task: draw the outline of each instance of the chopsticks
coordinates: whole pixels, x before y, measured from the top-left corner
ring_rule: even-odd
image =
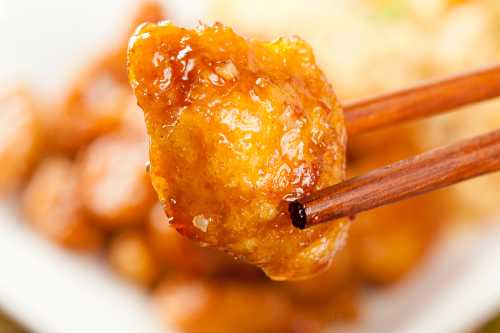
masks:
[[[405,121],[429,116],[445,112],[466,105],[500,96],[500,64],[491,67],[421,84],[416,86],[371,98],[344,104],[344,112],[348,134],[352,135],[373,130]]]
[[[500,129],[490,133],[470,139],[442,148],[435,149],[408,159],[375,170],[363,175],[324,189],[289,203],[289,212],[293,225],[301,229],[343,217],[352,216],[361,212],[435,190],[475,177],[500,170]],[[411,88],[345,105],[346,126],[350,135],[361,133],[404,121],[442,113],[458,107],[500,96],[500,66],[494,66],[489,68],[419,85]]]
[[[341,217],[352,216],[360,212],[435,190],[475,177],[500,170],[500,129],[484,135],[442,148],[435,149],[408,159],[377,169],[366,174],[346,181],[320,191],[290,204],[290,211],[293,224],[301,229]]]

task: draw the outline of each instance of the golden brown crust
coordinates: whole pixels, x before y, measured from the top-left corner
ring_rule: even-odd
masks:
[[[222,252],[209,248],[204,248],[195,242],[183,237],[170,225],[167,217],[161,205],[157,204],[151,211],[146,230],[148,240],[157,258],[166,271],[170,273],[174,272],[194,276],[218,278],[232,277],[233,278],[238,277],[244,280],[249,280],[262,279],[263,275],[256,267],[237,260]]]
[[[144,109],[151,142],[150,155],[153,184],[175,228],[184,235],[258,265],[273,279],[303,279],[327,269],[336,250],[342,245],[349,225],[344,221],[301,231],[294,228],[289,221],[283,200],[293,198],[340,181],[344,178],[346,137],[342,112],[330,86],[316,65],[310,47],[298,37],[284,38],[271,42],[247,40],[235,34],[231,29],[219,24],[188,30],[164,22],[157,25],[150,24],[141,26],[131,40],[129,48],[129,76],[140,106]]]

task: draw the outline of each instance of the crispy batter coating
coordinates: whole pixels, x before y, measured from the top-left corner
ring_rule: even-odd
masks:
[[[160,270],[150,245],[143,233],[137,230],[130,230],[121,232],[113,237],[109,245],[108,252],[108,259],[111,266],[118,274],[127,280],[140,286],[149,287],[157,281],[160,275]]]
[[[76,250],[86,251],[98,249],[102,242],[102,234],[87,218],[81,206],[77,190],[77,173],[71,162],[63,158],[52,157],[43,162],[35,172],[23,196],[24,211],[29,222],[38,232],[60,245]]]
[[[39,127],[37,122],[34,102],[28,91],[24,89],[20,89],[0,97],[0,158],[2,162],[0,169],[0,194],[4,194],[16,189],[25,179],[35,163],[40,152],[39,131]]]
[[[236,277],[247,280],[252,280],[262,278],[263,274],[256,267],[234,259],[226,254],[210,248],[204,248],[195,242],[182,237],[169,223],[162,206],[158,203],[151,211],[149,220],[147,226],[147,234],[148,240],[156,256],[167,272],[181,272],[184,274],[192,276],[205,276],[215,278],[230,277],[234,278]]]
[[[346,137],[342,111],[330,86],[315,63],[312,49],[298,37],[283,38],[270,42],[243,39],[224,25],[201,26],[194,30],[179,29],[167,21],[157,25],[147,24],[140,27],[129,43],[129,79],[145,115],[151,142],[150,150],[151,170],[153,184],[175,228],[184,235],[258,265],[271,277],[278,280],[307,278],[326,269],[345,238],[348,226],[346,221],[319,226],[305,231],[296,230],[290,223],[284,201],[341,181],[344,177]]]
[[[147,145],[144,141],[112,134],[101,137],[93,142],[83,151],[78,164],[80,175],[79,187],[83,204],[85,208],[95,219],[97,223],[108,229],[114,229],[124,226],[141,224],[146,220],[150,209],[155,204],[156,200],[146,169],[147,153]]]

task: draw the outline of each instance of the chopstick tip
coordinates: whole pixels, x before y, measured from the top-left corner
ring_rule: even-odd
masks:
[[[292,220],[292,224],[297,228],[302,230],[306,228],[307,222],[307,217],[305,208],[300,202],[296,200],[297,201],[290,202],[288,208],[291,220]]]

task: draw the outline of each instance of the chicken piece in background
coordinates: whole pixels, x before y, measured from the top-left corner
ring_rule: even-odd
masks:
[[[100,135],[117,129],[120,125],[127,110],[131,92],[127,79],[126,62],[126,52],[129,36],[139,24],[146,21],[151,22],[156,22],[165,18],[161,5],[155,2],[142,2],[124,35],[114,49],[109,51],[90,63],[71,84],[66,96],[58,103],[41,115],[42,124],[51,148],[56,151],[73,154],[82,146],[87,144]]]
[[[439,205],[443,202],[439,192],[435,195],[427,195],[389,206],[380,208],[357,216],[351,232],[350,244],[353,249],[353,259],[356,273],[363,281],[374,284],[385,285],[398,281],[412,271],[422,261],[432,248],[432,246],[439,237],[443,228],[443,224],[445,205]]]
[[[186,333],[214,333],[237,332],[245,333],[266,332],[295,333],[310,333],[323,332],[328,322],[334,318],[338,320],[353,318],[352,295],[348,292],[327,302],[322,302],[312,306],[304,306],[293,302],[277,288],[273,288],[266,284],[245,283],[240,281],[209,281],[189,279],[171,279],[163,282],[155,293],[154,300],[161,317],[169,327],[175,327]]]
[[[24,211],[27,221],[39,233],[58,244],[71,249],[82,251],[92,251],[98,249],[102,243],[102,233],[93,225],[84,212],[78,193],[78,175],[74,165],[68,160],[62,158],[50,157],[43,162],[36,170],[25,191],[23,199]]]
[[[107,255],[109,263],[112,269],[122,277],[131,282],[143,287],[151,287],[160,278],[160,268],[155,258],[151,247],[142,231],[138,230],[124,230],[113,236],[107,249]]]
[[[38,124],[36,107],[41,107],[35,104],[34,97],[25,89],[19,89],[0,97],[0,158],[2,162],[0,169],[0,195],[9,193],[18,189],[25,181],[38,159],[42,149],[40,139],[40,129]]]
[[[176,327],[186,333],[221,333],[237,331],[243,333],[266,332],[318,332],[316,325],[305,318],[293,318],[294,308],[278,293],[272,289],[255,285],[247,285],[236,282],[208,282],[201,280],[193,280],[168,281],[164,282],[156,292],[154,299],[161,317],[169,327]],[[307,330],[301,329],[306,326]]]
[[[100,137],[84,148],[77,160],[79,179],[78,186],[83,206],[94,219],[97,224],[106,229],[111,230],[126,226],[143,224],[146,220],[150,210],[156,201],[156,196],[152,188],[149,176],[146,169],[147,155],[147,146],[144,138],[139,139],[112,133]]]

